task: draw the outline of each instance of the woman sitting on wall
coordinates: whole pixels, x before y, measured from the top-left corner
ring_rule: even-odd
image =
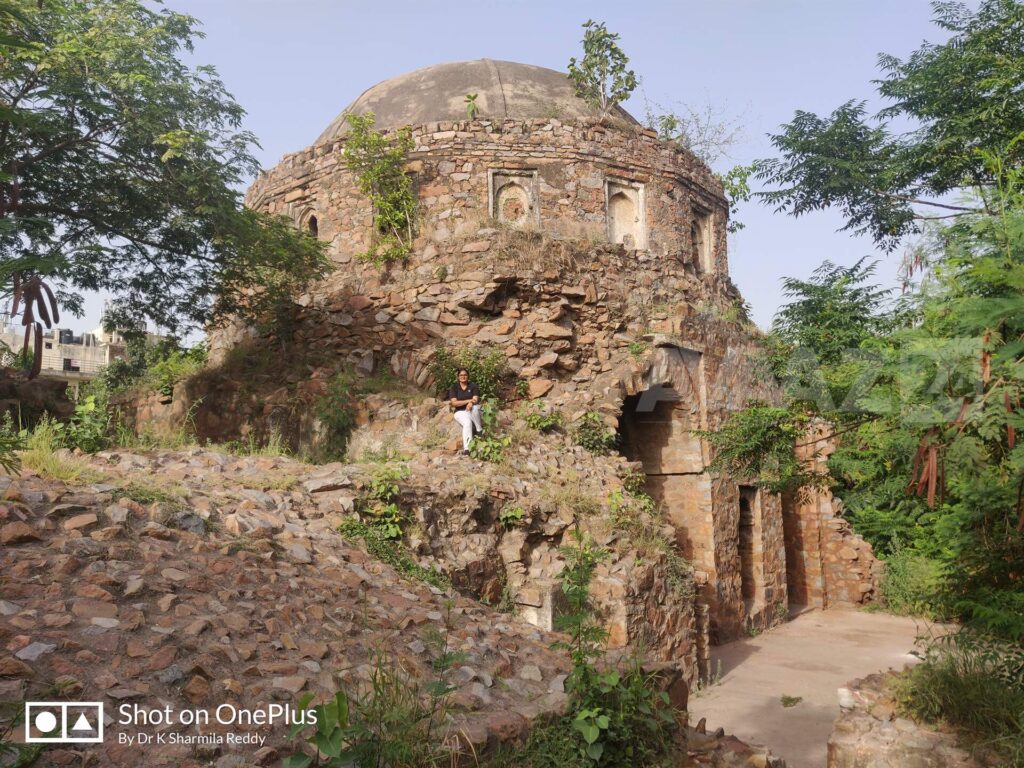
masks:
[[[469,371],[465,368],[460,368],[457,373],[457,381],[449,390],[447,394],[450,404],[454,411],[454,418],[462,427],[463,453],[468,453],[473,436],[483,432],[479,389],[477,385],[469,382]]]

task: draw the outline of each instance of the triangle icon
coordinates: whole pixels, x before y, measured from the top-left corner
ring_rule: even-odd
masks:
[[[74,731],[92,731],[93,728],[83,713],[81,713],[70,730]]]

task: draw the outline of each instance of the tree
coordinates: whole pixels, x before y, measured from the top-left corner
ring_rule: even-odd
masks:
[[[981,630],[1019,643],[1024,634],[1024,442],[1018,439],[1024,424],[1024,156],[1024,5],[1008,0],[983,0],[976,13],[954,3],[934,3],[937,24],[952,35],[944,44],[925,44],[906,61],[881,56],[880,94],[893,103],[871,122],[862,101],[849,101],[826,119],[802,111],[774,140],[782,157],[759,162],[760,176],[774,186],[762,198],[793,215],[833,205],[842,210],[849,229],[867,232],[883,247],[892,248],[908,235],[929,228],[910,266],[928,270],[895,309],[878,313],[880,293],[864,281],[871,275],[862,261],[848,270],[827,263],[809,280],[786,280],[792,302],[776,317],[774,362],[786,386],[786,401],[769,413],[762,404],[734,415],[712,439],[716,466],[738,468],[780,487],[804,482],[792,453],[799,427],[815,417],[831,422],[840,440],[823,479],[845,503],[850,521],[883,553],[908,552],[934,565],[929,603]],[[796,342],[811,351],[810,365],[785,358]],[[895,135],[885,121],[897,118],[911,127]]]
[[[1024,146],[1016,145],[999,171],[989,167],[978,150],[1003,153],[1024,128],[1024,6],[1016,0],[984,0],[975,13],[961,3],[933,2],[936,24],[952,36],[942,44],[925,43],[905,61],[889,54],[878,57],[883,78],[876,83],[879,96],[889,104],[874,118],[869,118],[864,100],[848,100],[826,118],[802,110],[771,140],[782,156],[758,162],[758,176],[770,188],[761,196],[780,211],[796,215],[834,206],[842,210],[850,230],[869,234],[876,242],[891,251],[906,235],[919,232],[923,221],[954,218],[976,212],[976,207],[948,201],[949,195],[974,192],[976,203],[984,207],[987,198],[980,192],[1005,179],[1006,172],[1024,162]],[[898,134],[891,125],[910,124],[910,129]]]
[[[236,315],[249,320],[262,315],[282,294],[323,273],[323,246],[281,220],[242,209],[238,189],[257,169],[252,135],[240,129],[243,112],[210,66],[189,67],[180,60],[199,35],[194,18],[132,0],[7,0],[0,15],[0,285],[55,284],[57,300],[71,311],[81,311],[81,290],[107,290],[119,298],[108,322],[134,327],[147,319],[173,331]],[[37,322],[42,304],[36,301],[29,324]]]
[[[637,86],[638,81],[634,72],[626,68],[630,61],[618,44],[619,34],[609,32],[605,24],[589,20],[582,25],[585,30],[583,41],[584,55],[579,62],[575,57],[569,58],[568,75],[575,87],[576,95],[598,110],[603,118],[619,104],[626,100]]]

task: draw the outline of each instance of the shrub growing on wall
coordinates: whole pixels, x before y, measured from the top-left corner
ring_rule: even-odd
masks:
[[[443,395],[448,389],[456,383],[458,369],[464,368],[468,369],[470,381],[479,387],[482,399],[487,400],[498,400],[503,386],[509,375],[505,356],[501,350],[493,350],[487,353],[478,348],[462,347],[454,350],[441,346],[436,351],[430,367],[439,395]]]
[[[405,170],[408,154],[413,146],[410,128],[400,128],[392,137],[374,129],[375,115],[370,111],[364,115],[349,115],[347,119],[350,127],[343,151],[345,162],[355,176],[358,189],[369,197],[373,212],[373,238],[369,249],[362,257],[378,265],[406,258],[411,250],[413,219],[416,201],[410,177]]]

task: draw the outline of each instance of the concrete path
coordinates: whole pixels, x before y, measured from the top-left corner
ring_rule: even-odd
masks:
[[[805,611],[786,624],[754,638],[740,640],[713,649],[712,670],[720,663],[721,677],[717,683],[690,697],[690,721],[694,726],[701,717],[706,717],[709,730],[719,727],[745,741],[770,748],[773,754],[786,759],[788,768],[825,768],[827,743],[834,719],[838,716],[837,690],[852,679],[891,668],[901,669],[915,658],[909,655],[917,636],[930,634],[927,623],[918,620],[852,610]],[[784,708],[779,698],[784,695],[803,698],[794,707]]]

